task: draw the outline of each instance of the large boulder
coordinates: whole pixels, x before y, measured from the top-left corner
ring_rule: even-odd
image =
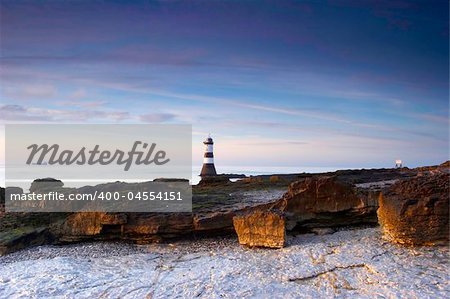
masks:
[[[448,244],[449,236],[449,173],[441,172],[431,172],[416,176],[415,178],[405,181],[401,181],[395,184],[386,192],[380,196],[380,206],[378,210],[378,218],[383,232],[386,237],[394,242],[411,245],[421,245]]]
[[[307,228],[328,227],[375,223],[377,222],[376,214],[376,210],[378,206],[378,192],[364,191],[359,191],[351,184],[341,181],[336,176],[323,176],[319,177],[311,177],[291,183],[287,193],[283,196],[283,200],[279,203],[278,207],[286,213],[287,229],[290,230],[297,228]]]
[[[282,212],[270,210],[270,211],[255,210],[254,211],[233,217],[233,224],[239,240],[240,244],[252,247],[283,248],[285,243],[285,220]]]

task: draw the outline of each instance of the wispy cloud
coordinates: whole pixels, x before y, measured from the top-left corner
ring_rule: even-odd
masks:
[[[85,98],[87,95],[86,90],[83,88],[79,88],[69,95],[70,98],[75,100]]]
[[[450,119],[448,114],[446,115],[442,115],[427,113],[416,113],[412,114],[408,114],[417,119],[420,119],[426,121],[438,123],[445,125],[450,125]]]
[[[103,106],[107,104],[109,102],[100,100],[98,101],[84,101],[76,100],[72,100],[70,101],[65,101],[57,102],[54,104],[61,106],[68,106],[86,108],[95,108]]]
[[[54,98],[58,94],[55,86],[51,85],[43,84],[44,85],[36,84],[29,85],[9,86],[4,87],[3,92],[7,97],[15,99],[28,99],[32,98],[45,99]]]
[[[4,105],[0,107],[0,119],[6,122],[19,122],[23,121],[42,122],[72,122],[101,120],[106,121],[122,121],[130,118],[130,113],[126,111],[87,110],[73,110],[51,109],[32,107],[27,107],[19,105]]]
[[[160,123],[168,121],[175,119],[176,115],[175,114],[167,113],[147,113],[149,114],[144,114],[139,116],[140,121],[148,123]]]

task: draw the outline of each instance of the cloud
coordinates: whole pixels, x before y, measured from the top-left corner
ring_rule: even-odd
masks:
[[[0,119],[10,122],[30,121],[33,122],[58,122],[99,121],[123,121],[131,118],[129,112],[123,111],[90,110],[86,109],[74,110],[68,110],[32,107],[27,107],[19,105],[4,105],[0,107]]]
[[[283,140],[273,139],[275,140],[262,141],[248,142],[244,142],[240,143],[240,145],[245,146],[249,145],[254,146],[273,146],[298,145],[306,145],[310,143],[302,141],[287,140]],[[261,138],[257,139],[260,140]]]
[[[420,119],[425,121],[429,121],[446,125],[449,125],[450,123],[450,119],[448,115],[444,116],[445,115],[439,115],[430,113],[426,113],[418,114],[420,113],[416,113],[414,114],[410,114],[410,116],[415,117],[413,118]]]
[[[4,93],[7,97],[12,98],[19,99],[48,98],[54,98],[57,94],[57,89],[52,85],[44,85],[32,84],[34,85],[16,86],[9,86],[4,89]]]
[[[77,67],[82,64],[96,65],[107,64],[120,64],[124,66],[135,65],[173,66],[177,67],[184,66],[200,66],[211,65],[202,59],[207,55],[206,51],[200,48],[196,48],[179,50],[146,46],[145,47],[132,45],[111,50],[100,53],[92,52],[88,54],[59,56],[55,55],[10,55],[2,57],[2,63],[12,65],[26,65],[33,64],[37,65],[42,64],[64,65],[70,67],[74,66]],[[78,97],[84,97],[85,93],[83,89],[79,89],[74,92],[73,96]],[[230,66],[224,63],[215,64],[214,62],[213,66]]]
[[[236,99],[213,96],[209,96],[194,94],[173,92],[146,87],[138,86],[124,82],[108,82],[101,79],[91,79],[83,82],[99,87],[142,94],[159,96],[195,102],[220,105],[224,107],[237,107],[249,109],[256,111],[263,111],[280,115],[287,115],[333,122],[339,124],[366,129],[385,132],[406,133],[421,136],[425,134],[418,132],[403,128],[389,126],[384,124],[363,122],[335,113],[325,112],[326,108],[312,109],[302,109],[276,106],[256,103],[249,99]],[[340,96],[378,100],[384,96],[374,93],[366,93],[359,91],[351,91],[346,93],[340,90]],[[147,121],[144,115],[140,120],[146,122],[162,122],[161,117],[150,116]],[[403,105],[404,101],[394,98],[383,98],[389,101],[394,105]],[[426,134],[430,137],[434,138],[434,134]],[[327,128],[328,131],[332,129]]]
[[[147,114],[144,114],[139,116],[139,118],[142,122],[155,123],[159,123],[168,121],[173,120],[176,116],[175,114],[167,113],[151,113]]]
[[[18,105],[2,105],[4,106],[0,106],[0,119],[3,121],[30,121],[45,122],[50,121],[50,117],[43,115],[39,115],[29,114],[27,110],[27,109],[22,106]]]
[[[86,93],[85,89],[80,88],[80,89],[75,90],[69,97],[72,99],[78,99],[86,97]]]
[[[312,110],[310,109],[300,109],[284,108],[253,103],[247,99],[236,100],[232,99],[212,96],[207,96],[192,94],[171,92],[142,87],[134,86],[124,83],[91,82],[94,84],[98,84],[100,86],[113,89],[139,93],[150,94],[160,96],[206,103],[213,103],[228,106],[234,106],[252,109],[255,110],[271,112],[288,115],[294,115],[307,117],[344,123],[350,123],[358,125],[359,124],[348,119],[328,113],[322,112],[317,109]]]
[[[114,112],[108,112],[104,113],[104,115],[107,119],[111,119],[116,121],[120,121],[125,120],[130,118],[130,113],[125,111],[118,111]]]
[[[100,101],[69,101],[59,102],[55,103],[58,105],[67,106],[79,107],[84,108],[94,108],[98,107],[103,106],[109,102],[105,101],[102,101],[98,100]]]
[[[4,113],[8,112],[12,113],[23,112],[27,110],[23,107],[19,105],[5,105],[0,107],[0,112]]]

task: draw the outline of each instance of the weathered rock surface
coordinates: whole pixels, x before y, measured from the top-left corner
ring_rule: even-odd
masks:
[[[181,240],[176,243],[165,243],[135,246],[131,244],[110,242],[94,242],[75,244],[68,246],[45,246],[23,250],[0,258],[0,293],[2,298],[162,298],[365,298],[449,298],[450,282],[448,275],[449,250],[445,247],[418,247],[413,250],[383,241],[378,227],[358,230],[346,230],[322,236],[311,234],[288,236],[288,246],[278,250],[248,249],[238,245],[235,238],[208,238]]]
[[[87,212],[73,213],[65,219],[62,223],[56,223],[56,225],[52,226],[52,231],[55,236],[57,236],[60,241],[67,241],[88,239],[101,233],[104,227],[113,226],[113,225],[119,227],[119,233],[121,230],[121,225],[127,223],[127,218],[125,214],[119,213],[88,212]]]
[[[0,256],[9,253],[28,247],[41,245],[48,244],[52,243],[53,237],[49,232],[48,227],[42,226],[44,227],[23,227],[5,231],[0,231]]]
[[[170,213],[166,214],[158,213],[114,213],[92,212],[85,212],[71,214],[61,223],[56,223],[51,227],[51,231],[58,242],[74,242],[86,240],[104,240],[119,239],[141,243],[146,243],[160,240],[163,237],[167,238],[182,235],[192,231],[192,217],[190,213]]]
[[[376,213],[378,192],[366,191],[357,191],[352,184],[341,181],[335,176],[325,176],[307,178],[290,184],[288,191],[279,204],[279,208],[286,213],[287,229],[290,230],[296,228],[331,227],[358,224],[368,224],[377,222]]]
[[[448,244],[449,238],[449,198],[450,194],[449,185],[449,173],[443,172],[429,173],[421,174],[414,178],[406,181],[401,181],[392,186],[389,190],[380,196],[380,206],[378,210],[378,217],[382,230],[386,237],[395,242],[412,245]]]
[[[264,211],[258,210],[253,212],[247,213],[233,217],[233,222],[240,244],[252,247],[283,248],[285,243],[285,222],[284,215],[279,211],[269,210],[271,211]]]

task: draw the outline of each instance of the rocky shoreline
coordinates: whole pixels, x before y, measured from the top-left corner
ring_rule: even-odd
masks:
[[[448,265],[450,254],[448,244],[450,162],[441,165],[423,168],[337,171],[333,173],[260,176],[245,178],[233,183],[226,179],[212,180],[193,187],[193,212],[168,214],[144,213],[1,213],[0,218],[0,295],[7,297],[54,297],[79,298],[108,297],[133,298],[139,297],[154,298],[180,297],[184,298],[265,297],[269,294],[271,298],[312,297],[371,298],[378,297],[401,298],[446,298],[450,296],[450,283],[448,279]]]
[[[427,235],[426,225],[421,229],[422,235],[412,235],[407,243],[414,244],[433,244],[433,236],[441,242],[448,241],[448,192],[449,161],[438,166],[417,168],[357,170],[345,170],[321,174],[302,174],[259,176],[244,178],[236,182],[226,180],[210,181],[193,187],[193,213],[187,213],[36,213],[1,213],[0,218],[0,255],[31,246],[50,244],[62,244],[91,241],[119,240],[141,244],[151,243],[193,236],[211,235],[216,236],[246,232],[250,228],[241,225],[238,229],[232,219],[259,212],[266,220],[253,219],[251,226],[255,227],[255,223],[261,222],[260,232],[254,230],[249,234],[252,238],[247,245],[254,246],[265,246],[264,241],[269,236],[263,232],[274,231],[280,240],[271,239],[272,244],[283,244],[281,231],[289,233],[303,232],[354,225],[377,225],[380,217],[384,233],[399,241],[403,230],[408,230],[408,211],[404,209],[401,215],[405,215],[403,228],[399,225],[388,225],[389,220],[398,216],[382,217],[392,212],[394,208],[377,212],[379,205],[379,197],[383,198],[384,207],[390,207],[388,202],[399,202],[399,197],[408,198],[406,206],[411,208],[415,203],[424,207],[415,214],[423,214],[424,209],[434,219],[429,226],[434,232]],[[266,211],[281,212],[282,221],[267,222]],[[111,186],[103,184],[88,189],[107,190]],[[422,238],[426,235],[432,237],[426,240],[411,241],[411,237]],[[421,203],[421,195],[426,203]],[[64,190],[62,181],[59,187]],[[420,180],[419,185],[413,182]],[[400,227],[400,232],[394,231]]]

